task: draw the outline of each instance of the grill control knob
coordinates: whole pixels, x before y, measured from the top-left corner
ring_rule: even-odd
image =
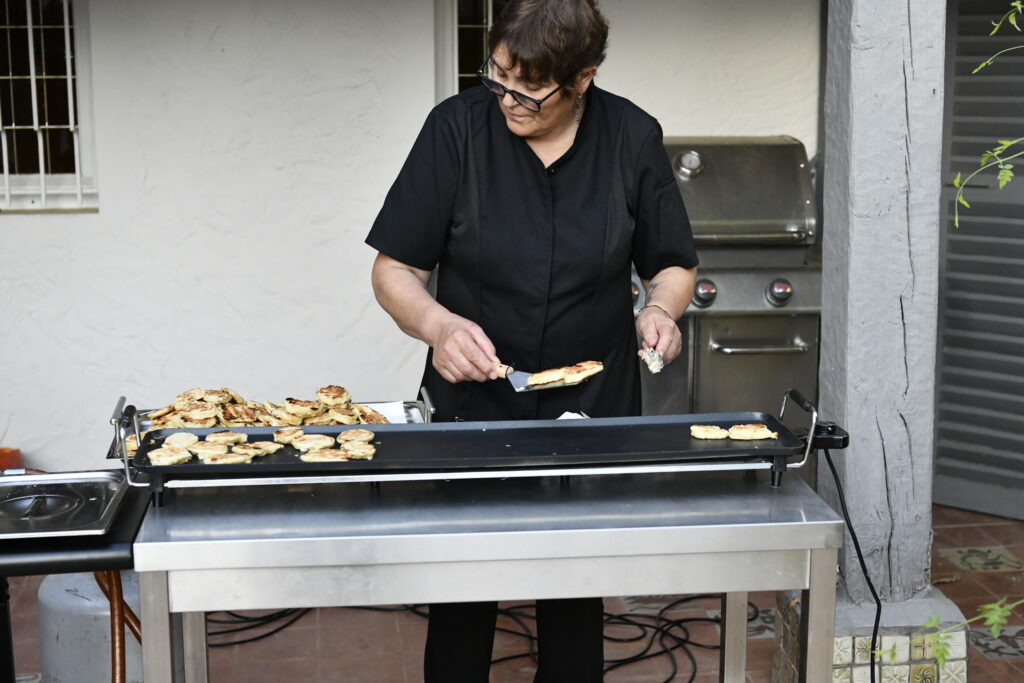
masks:
[[[779,278],[771,282],[766,291],[766,297],[769,303],[774,306],[779,307],[786,305],[793,295],[793,286],[787,279]]]
[[[705,170],[704,162],[700,153],[695,150],[688,150],[678,156],[676,166],[677,173],[682,180],[689,180],[698,176]]]
[[[692,301],[693,305],[699,308],[704,308],[710,306],[717,295],[717,286],[710,280],[706,279],[702,279],[697,281]]]

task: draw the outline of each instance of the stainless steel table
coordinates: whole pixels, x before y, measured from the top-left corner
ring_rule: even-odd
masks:
[[[744,681],[747,591],[795,589],[803,590],[801,681],[831,680],[837,550],[843,541],[842,520],[797,477],[788,477],[780,489],[771,489],[764,475],[730,472],[707,472],[500,480],[298,485],[178,490],[164,507],[150,511],[135,542],[135,568],[140,574],[144,669],[146,683],[171,683],[173,676],[171,613],[182,613],[185,679],[191,683],[207,681],[204,611],[704,592],[725,592],[721,681]]]

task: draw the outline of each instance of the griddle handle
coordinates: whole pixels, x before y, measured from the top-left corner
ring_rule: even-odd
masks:
[[[816,408],[812,402],[801,392],[797,389],[794,388],[787,391],[788,396],[804,410],[809,413],[816,411]]]
[[[817,409],[811,401],[801,392],[795,388],[787,390],[784,396],[778,421],[782,422],[788,401],[791,399],[799,406],[810,414],[811,418],[811,423],[807,433],[812,435],[816,433],[818,413]],[[813,445],[813,439],[808,439],[807,441],[803,459],[792,468],[800,468],[808,462]]]

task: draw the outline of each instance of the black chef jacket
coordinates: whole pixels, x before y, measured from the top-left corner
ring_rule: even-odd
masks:
[[[447,99],[431,111],[365,242],[403,264],[429,271],[438,265],[437,300],[452,312],[478,323],[494,344],[501,361],[530,372],[591,360],[603,361],[605,370],[578,387],[516,394],[507,381],[448,383],[435,371],[428,354],[423,381],[436,404],[438,421],[468,420],[552,419],[569,409],[595,417],[635,415],[640,413],[639,367],[630,288],[630,262],[645,280],[667,267],[695,267],[697,259],[689,223],[663,144],[658,121],[625,99],[592,86],[573,146],[547,169],[522,138],[509,131],[495,96],[481,86]]]

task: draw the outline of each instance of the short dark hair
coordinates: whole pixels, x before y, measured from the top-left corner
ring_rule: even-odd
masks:
[[[499,44],[505,47],[510,60],[509,68],[519,67],[521,78],[530,83],[552,82],[564,85],[584,68],[601,65],[605,57],[608,33],[608,23],[596,6],[595,0],[510,0],[491,28],[489,35],[489,50],[492,55]]]

